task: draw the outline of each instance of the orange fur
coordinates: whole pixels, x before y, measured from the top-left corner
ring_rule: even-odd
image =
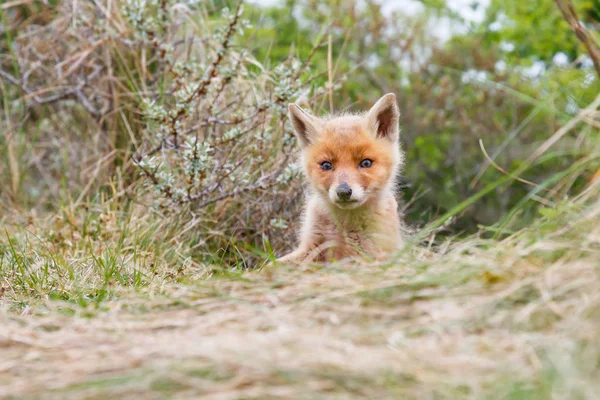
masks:
[[[378,101],[370,111],[363,115],[344,115],[322,119],[311,115],[295,105],[289,105],[290,117],[302,148],[301,159],[303,168],[310,185],[305,214],[300,236],[300,244],[296,250],[277,261],[284,263],[324,262],[359,256],[365,256],[382,259],[397,251],[403,243],[394,190],[395,179],[402,164],[402,156],[398,140],[399,133],[398,122],[399,115],[395,95],[389,94]],[[363,164],[366,159],[372,163]],[[322,163],[330,163],[325,168]]]

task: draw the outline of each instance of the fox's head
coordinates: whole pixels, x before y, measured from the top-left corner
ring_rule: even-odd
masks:
[[[381,191],[388,189],[392,186],[402,160],[399,143],[399,112],[394,93],[383,96],[365,115],[345,115],[327,118],[320,118],[310,114],[295,104],[289,104],[289,115],[302,149],[302,163],[311,186],[315,190],[331,203],[342,209],[355,209],[376,198]]]

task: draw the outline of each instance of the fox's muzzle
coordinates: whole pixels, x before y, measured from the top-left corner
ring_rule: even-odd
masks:
[[[339,199],[339,200],[346,201],[350,200],[352,195],[352,188],[345,182],[343,182],[337,187],[336,192]]]

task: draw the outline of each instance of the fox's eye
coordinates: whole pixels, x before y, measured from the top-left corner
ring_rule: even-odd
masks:
[[[359,168],[370,168],[372,166],[373,162],[373,161],[369,159],[365,159],[361,161],[359,165]]]
[[[325,161],[320,163],[320,168],[325,171],[327,171],[333,169],[333,165],[329,162],[327,161]]]

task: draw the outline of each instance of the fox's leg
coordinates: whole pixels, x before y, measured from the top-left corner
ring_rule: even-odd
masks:
[[[335,251],[336,243],[334,242],[313,241],[308,243],[301,243],[298,249],[276,260],[279,263],[286,264],[295,264],[295,265],[324,262],[328,260],[327,254],[331,255],[332,251]]]
[[[288,254],[277,259],[276,262],[282,264],[300,264],[311,261],[309,256],[311,252],[303,246],[300,246],[299,248],[292,252]]]
[[[300,243],[297,249],[290,253],[278,259],[277,262],[283,264],[305,264],[320,260],[322,252],[321,246],[323,246],[324,238],[319,229],[319,219],[316,214],[317,212],[317,201],[313,198],[309,198],[300,235]]]

